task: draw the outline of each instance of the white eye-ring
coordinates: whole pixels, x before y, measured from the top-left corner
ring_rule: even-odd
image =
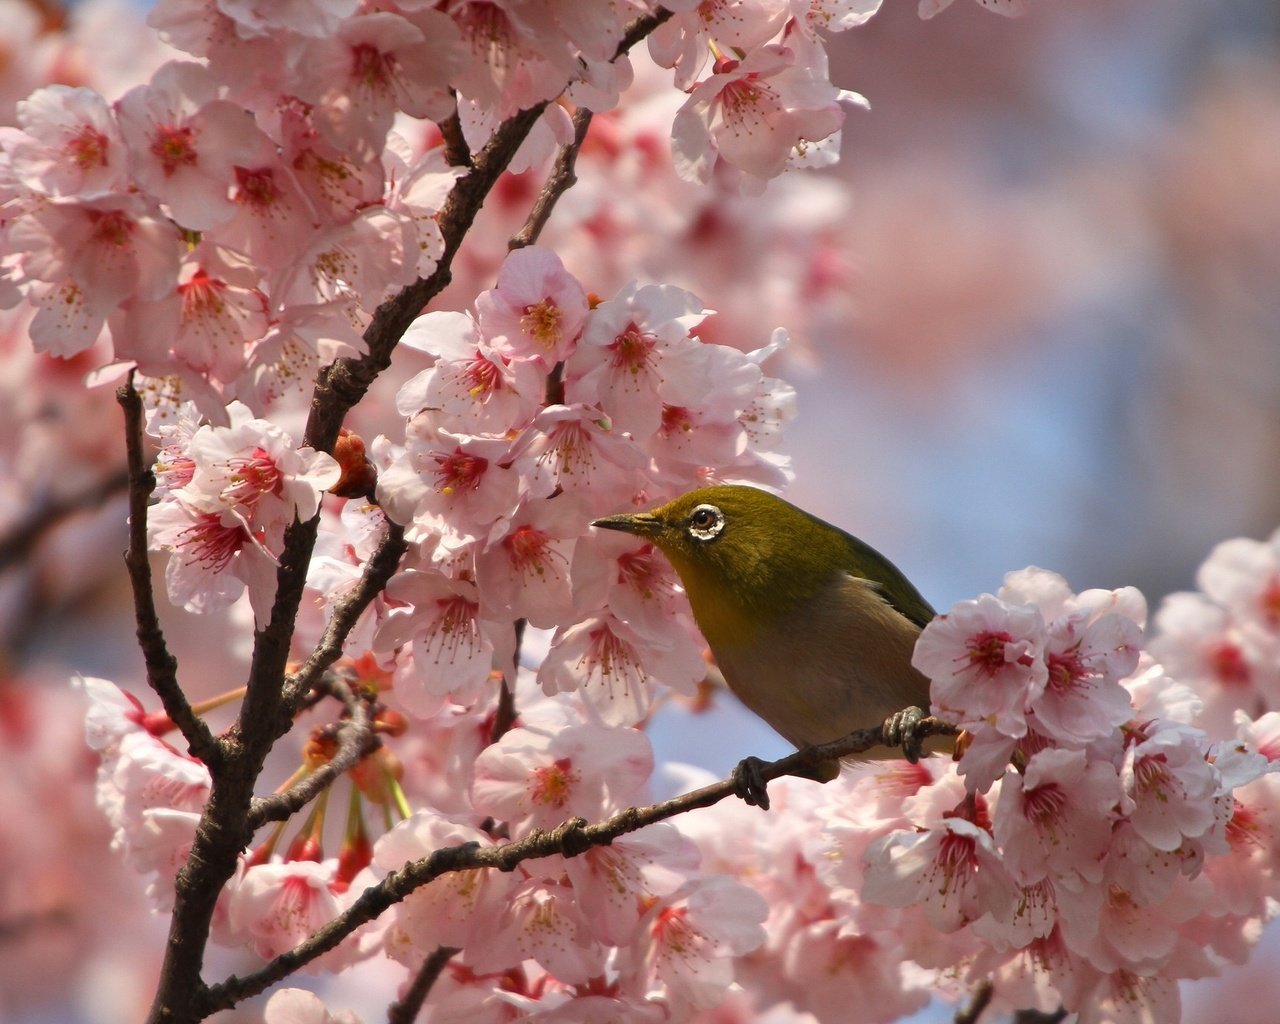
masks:
[[[697,540],[705,542],[715,539],[721,532],[725,525],[725,516],[719,508],[710,504],[700,504],[691,513],[688,520],[688,529],[691,536]]]

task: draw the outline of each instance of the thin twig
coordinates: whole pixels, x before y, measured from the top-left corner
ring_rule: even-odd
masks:
[[[954,1019],[954,1024],[977,1024],[980,1017],[989,1005],[995,992],[991,980],[983,980],[975,990],[969,1003],[965,1006],[957,1009]]]
[[[177,679],[178,660],[169,650],[157,616],[147,537],[148,502],[156,483],[154,474],[145,458],[143,448],[143,403],[134,385],[131,371],[127,384],[117,389],[116,396],[124,414],[128,477],[129,515],[129,543],[125,559],[133,593],[137,638],[144,660],[148,684],[159,697],[166,713],[184,736],[190,753],[214,770],[221,761],[222,749],[204,721],[194,713]]]
[[[729,778],[652,806],[631,807],[593,825],[580,818],[569,819],[553,830],[537,830],[506,845],[483,847],[476,842],[440,849],[387,875],[381,882],[366,889],[345,912],[317,930],[309,938],[245,977],[234,976],[208,988],[204,1013],[230,1008],[242,999],[255,995],[341,943],[345,938],[420,887],[447,873],[488,868],[509,872],[524,861],[557,855],[573,858],[597,846],[608,845],[621,836],[694,809],[708,807],[736,794],[736,783]],[[812,778],[818,769],[832,761],[887,743],[882,728],[860,729],[837,741],[803,749],[776,761],[759,763],[762,777],[767,781],[787,775]],[[955,727],[928,717],[916,727],[919,737],[956,733]]]
[[[388,520],[384,537],[366,564],[360,580],[336,605],[319,642],[308,658],[287,680],[284,697],[286,703],[296,710],[321,676],[341,655],[346,639],[369,604],[381,593],[399,565],[400,560],[407,548],[403,527]]]
[[[1045,1012],[1033,1009],[1023,1009],[1016,1012],[1013,1017],[1013,1024],[1059,1024],[1067,1018],[1068,1012],[1065,1008],[1059,1007],[1056,1011]]]
[[[436,949],[426,960],[415,976],[409,988],[399,1000],[391,1004],[388,1010],[388,1024],[413,1024],[440,974],[451,958],[461,951],[455,947],[441,946]]]
[[[327,678],[324,687],[327,692],[341,701],[347,716],[338,726],[336,751],[328,762],[283,792],[253,800],[248,813],[249,827],[255,829],[268,822],[286,820],[297,812],[377,746],[368,700],[354,694],[346,683],[336,678]]]
[[[561,146],[551,172],[543,186],[522,228],[508,241],[509,252],[533,244],[547,223],[558,200],[578,180],[575,173],[576,159],[584,141],[594,112],[581,106],[573,115],[574,136],[571,142]]]

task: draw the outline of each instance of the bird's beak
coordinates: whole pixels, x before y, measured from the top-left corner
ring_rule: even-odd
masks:
[[[641,536],[654,536],[662,530],[662,522],[651,513],[634,513],[613,515],[594,520],[591,525],[599,528],[625,532]]]

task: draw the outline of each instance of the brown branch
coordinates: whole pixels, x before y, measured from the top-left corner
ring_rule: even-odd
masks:
[[[994,988],[991,980],[984,980],[976,988],[970,1001],[965,1007],[957,1009],[954,1019],[954,1024],[976,1024],[982,1014],[990,1004],[994,993]]]
[[[384,588],[397,568],[407,547],[402,526],[387,520],[386,533],[366,565],[360,580],[336,605],[319,642],[308,658],[287,680],[284,697],[294,713],[325,671],[340,657],[347,638],[366,608]]]
[[[560,147],[555,163],[534,204],[522,228],[509,241],[507,248],[511,251],[533,244],[547,223],[558,200],[578,180],[575,171],[577,157],[585,138],[594,113],[586,108],[579,108],[572,117],[575,131],[573,140]]]
[[[736,794],[735,780],[729,778],[657,804],[626,809],[603,821],[591,824],[580,818],[569,819],[553,830],[537,830],[506,845],[483,847],[476,842],[441,849],[388,874],[381,882],[366,889],[346,911],[323,926],[296,947],[280,955],[246,977],[233,976],[208,988],[202,1007],[203,1014],[229,1008],[241,1000],[257,994],[341,943],[346,937],[422,886],[450,872],[490,868],[509,872],[524,861],[558,855],[571,858],[597,846],[608,845],[621,836],[697,808],[708,807]],[[856,731],[837,741],[806,748],[774,762],[759,762],[761,775],[767,781],[788,775],[809,778],[834,759],[864,752],[888,741],[880,727]],[[916,728],[920,737],[956,733],[955,727],[927,717]]]
[[[143,452],[143,406],[141,398],[134,386],[131,371],[127,384],[117,389],[116,396],[124,414],[127,461],[129,511],[129,543],[125,559],[133,593],[137,641],[143,655],[148,685],[159,697],[166,713],[183,735],[190,753],[214,770],[222,761],[222,749],[204,721],[194,713],[177,679],[177,659],[169,650],[157,616],[147,537],[148,502],[155,487],[155,476]]]
[[[388,1010],[388,1024],[413,1024],[433,986],[450,959],[461,951],[455,947],[440,946],[430,955],[419,970],[403,997],[391,1004]]]
[[[1023,1009],[1016,1012],[1013,1017],[1013,1024],[1059,1024],[1067,1018],[1069,1012],[1064,1008],[1059,1007],[1056,1011],[1046,1012],[1030,1009]]]
[[[379,306],[363,336],[369,351],[366,356],[338,360],[319,374],[303,443],[330,452],[347,411],[360,401],[376,377],[390,365],[391,356],[401,336],[426,305],[450,283],[452,262],[489,192],[547,106],[546,100],[513,115],[499,126],[479,153],[474,154],[470,171],[455,183],[438,218],[445,245],[434,272],[427,278],[416,281]],[[616,60],[672,16],[670,12],[661,9],[654,14],[638,17],[628,26],[615,53]]]
[[[377,746],[369,702],[353,693],[349,686],[339,679],[330,677],[323,681],[323,689],[344,704],[346,718],[339,724],[337,734],[338,748],[329,761],[282,793],[253,800],[248,813],[249,827],[255,829],[268,822],[285,820],[297,812]]]

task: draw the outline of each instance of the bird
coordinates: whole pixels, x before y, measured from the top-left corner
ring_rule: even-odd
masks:
[[[900,570],[867,543],[767,491],[746,485],[718,485],[695,489],[651,510],[595,518],[593,526],[643,537],[662,551],[680,578],[695,619],[731,692],[797,749],[839,739],[858,729],[884,726],[884,737],[892,743],[855,756],[857,760],[920,756],[920,742],[913,733],[929,706],[929,680],[910,663],[917,638],[936,612]],[[746,757],[733,772],[739,797],[768,809],[768,795],[760,760]],[[840,773],[838,761],[818,766],[812,776],[826,782]],[[951,737],[934,737],[928,749],[942,749],[951,744]]]

